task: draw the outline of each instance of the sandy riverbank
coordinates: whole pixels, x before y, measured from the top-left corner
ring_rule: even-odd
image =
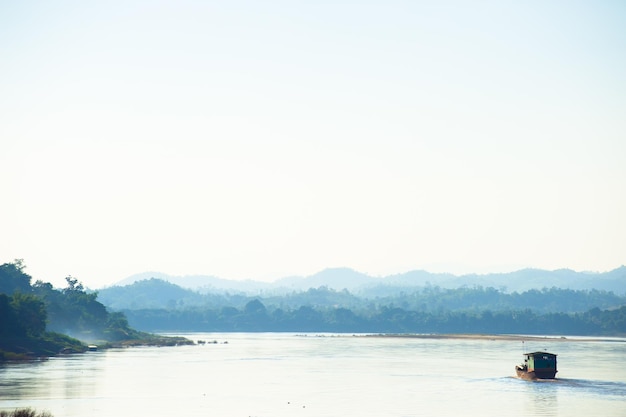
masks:
[[[558,342],[597,342],[601,341],[622,342],[626,342],[626,339],[593,337],[578,337],[574,336],[570,337],[562,336],[548,336],[526,335],[514,335],[502,334],[498,335],[480,334],[372,334],[365,337],[411,338],[424,339],[456,339],[506,341],[535,341]]]

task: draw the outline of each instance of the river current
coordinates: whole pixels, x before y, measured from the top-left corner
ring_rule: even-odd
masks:
[[[40,411],[47,410],[55,417],[231,416],[254,417],[305,416],[317,417],[476,416],[626,416],[626,339],[549,338],[524,342],[486,338],[474,339],[435,339],[383,337],[356,335],[257,333],[181,334],[193,340],[204,340],[210,343],[191,346],[112,349],[27,362],[0,365],[0,410],[30,407]],[[546,350],[559,355],[557,380],[533,382],[515,378],[514,365],[521,361],[523,351]]]

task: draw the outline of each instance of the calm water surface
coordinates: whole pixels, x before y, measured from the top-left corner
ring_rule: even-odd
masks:
[[[517,341],[393,338],[253,333],[203,334],[183,334],[193,340],[217,340],[218,344],[159,348],[153,347],[118,349],[59,357],[41,361],[3,365],[0,369],[0,410],[28,407],[50,411],[55,417],[217,416],[316,416],[391,416],[626,416],[626,339],[599,341],[570,341],[557,339],[523,344]],[[559,380],[531,382],[515,379],[513,367],[522,360],[522,350],[545,350],[558,354]]]

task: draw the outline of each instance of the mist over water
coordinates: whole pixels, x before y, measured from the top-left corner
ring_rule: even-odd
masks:
[[[150,347],[108,350],[26,363],[7,364],[0,367],[0,410],[27,407],[51,411],[55,417],[102,416],[260,416],[478,416],[624,416],[626,408],[626,339],[598,341],[549,340],[522,344],[516,341],[492,340],[386,338],[345,335],[302,335],[263,333],[195,334],[185,334],[193,340],[218,341],[214,344],[165,348]],[[558,353],[558,380],[532,382],[515,379],[513,367],[522,360],[522,350],[544,350]]]

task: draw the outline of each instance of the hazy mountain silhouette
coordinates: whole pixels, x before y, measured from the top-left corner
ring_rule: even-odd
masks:
[[[282,287],[294,290],[306,290],[310,288],[328,287],[339,290],[346,289],[351,290],[361,288],[361,287],[374,285],[379,283],[379,279],[372,277],[349,268],[329,268],[307,277],[290,277],[277,280],[274,284],[277,287]]]
[[[115,286],[124,286],[133,284],[137,282],[154,278],[170,282],[184,288],[196,290],[202,293],[209,292],[223,292],[227,291],[232,292],[258,293],[264,290],[273,288],[274,284],[271,283],[249,280],[240,281],[236,280],[230,280],[207,275],[196,275],[176,276],[158,272],[145,272],[130,276],[116,283]]]
[[[231,280],[205,275],[175,276],[157,272],[147,272],[131,276],[118,282],[116,286],[124,286],[139,281],[155,278],[164,280],[184,288],[193,289],[202,293],[213,292],[236,292],[248,294],[282,294],[294,291],[304,291],[310,288],[326,287],[336,290],[346,289],[353,293],[386,293],[398,291],[404,288],[435,286],[443,288],[454,288],[478,286],[502,289],[508,292],[557,287],[565,289],[580,290],[594,289],[612,291],[619,295],[626,294],[626,265],[608,272],[577,272],[566,268],[552,271],[537,269],[525,269],[508,273],[474,274],[458,275],[442,273],[432,273],[421,270],[416,270],[384,277],[373,277],[348,268],[329,268],[309,276],[296,276],[279,279],[273,282],[264,282],[249,280],[241,281]]]
[[[480,286],[504,289],[508,292],[547,288],[552,287],[577,290],[594,289],[612,291],[619,294],[626,294],[626,267],[623,266],[612,271],[600,273],[594,272],[578,272],[568,269],[561,269],[552,271],[530,268],[507,273],[475,274],[458,275],[448,274],[432,274],[425,271],[411,271],[406,273],[388,277],[386,284],[401,286],[422,286],[426,285],[439,286],[445,288],[457,288],[465,286]]]

